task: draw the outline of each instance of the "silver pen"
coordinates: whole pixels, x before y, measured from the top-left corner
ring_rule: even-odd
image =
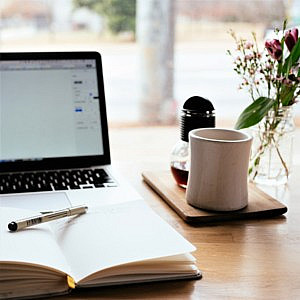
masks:
[[[10,222],[8,225],[8,229],[11,231],[17,231],[28,227],[58,219],[74,215],[81,214],[85,213],[89,207],[85,206],[76,206],[74,207],[68,208],[48,213],[35,216]]]

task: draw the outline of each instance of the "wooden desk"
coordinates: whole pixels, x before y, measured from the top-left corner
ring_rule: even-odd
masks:
[[[164,128],[147,128],[115,129],[111,130],[111,140],[112,158],[139,192],[153,209],[172,226],[196,246],[197,250],[194,254],[198,261],[198,266],[203,272],[202,280],[144,284],[128,286],[110,287],[81,291],[69,296],[56,298],[88,299],[226,299],[300,299],[300,172],[299,155],[295,153],[296,164],[294,175],[291,179],[288,186],[268,190],[273,196],[288,206],[288,213],[284,216],[271,219],[228,222],[211,226],[192,226],[185,223],[142,181],[141,172],[145,170],[162,169],[168,169],[169,154],[179,135],[178,128],[162,127]],[[297,133],[295,150],[299,149],[300,132]]]

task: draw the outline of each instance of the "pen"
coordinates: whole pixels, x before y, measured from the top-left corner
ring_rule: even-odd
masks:
[[[48,213],[40,215],[14,221],[13,221],[8,224],[8,229],[11,231],[17,231],[21,229],[39,224],[66,217],[79,214],[82,214],[86,212],[88,208],[87,206],[77,206],[69,208],[68,208]]]

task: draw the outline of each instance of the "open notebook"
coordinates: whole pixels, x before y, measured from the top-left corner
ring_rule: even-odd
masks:
[[[31,298],[41,296],[67,293],[76,288],[132,283],[162,280],[200,278],[201,274],[196,265],[195,259],[190,253],[195,250],[194,246],[185,239],[155,213],[141,200],[124,203],[92,208],[85,214],[31,227],[14,233],[7,231],[7,224],[11,221],[32,215],[31,211],[14,208],[0,208],[0,298],[25,297]]]

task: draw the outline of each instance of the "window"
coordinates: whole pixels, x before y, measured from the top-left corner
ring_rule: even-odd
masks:
[[[244,92],[238,90],[239,80],[234,73],[230,57],[226,55],[226,50],[236,46],[227,31],[231,28],[239,35],[248,36],[255,31],[262,46],[266,36],[274,26],[280,26],[285,18],[289,17],[290,26],[299,25],[300,1],[269,0],[265,1],[253,0],[179,0],[175,1],[143,0],[123,0],[119,20],[108,15],[106,6],[98,9],[92,5],[94,1],[66,0],[2,0],[0,6],[1,13],[0,28],[0,51],[56,51],[97,50],[103,55],[104,76],[109,123],[142,123],[147,117],[154,122],[173,122],[177,117],[177,113],[186,99],[194,95],[199,95],[210,99],[215,106],[217,120],[233,122],[250,101],[249,96]],[[143,7],[147,3],[156,6],[156,12],[165,13],[168,5],[174,5],[174,45],[165,45],[165,48],[174,49],[174,55],[159,62],[141,62],[141,50],[138,37],[134,36],[135,20],[132,16],[141,9],[151,11],[151,6]],[[159,73],[158,67],[163,68],[164,64],[172,69],[172,78],[166,78],[170,75],[154,75],[152,79],[145,72],[151,65]],[[150,99],[143,101],[144,95],[150,95],[149,88],[155,90],[157,94],[152,94]],[[157,108],[152,115],[148,113],[155,104]],[[296,104],[296,115],[300,117],[300,107]],[[155,121],[155,114],[160,111],[160,118]],[[152,86],[144,86],[151,80]],[[166,93],[171,96],[165,101]],[[138,27],[146,25],[137,22]],[[151,34],[145,30],[143,34]]]

